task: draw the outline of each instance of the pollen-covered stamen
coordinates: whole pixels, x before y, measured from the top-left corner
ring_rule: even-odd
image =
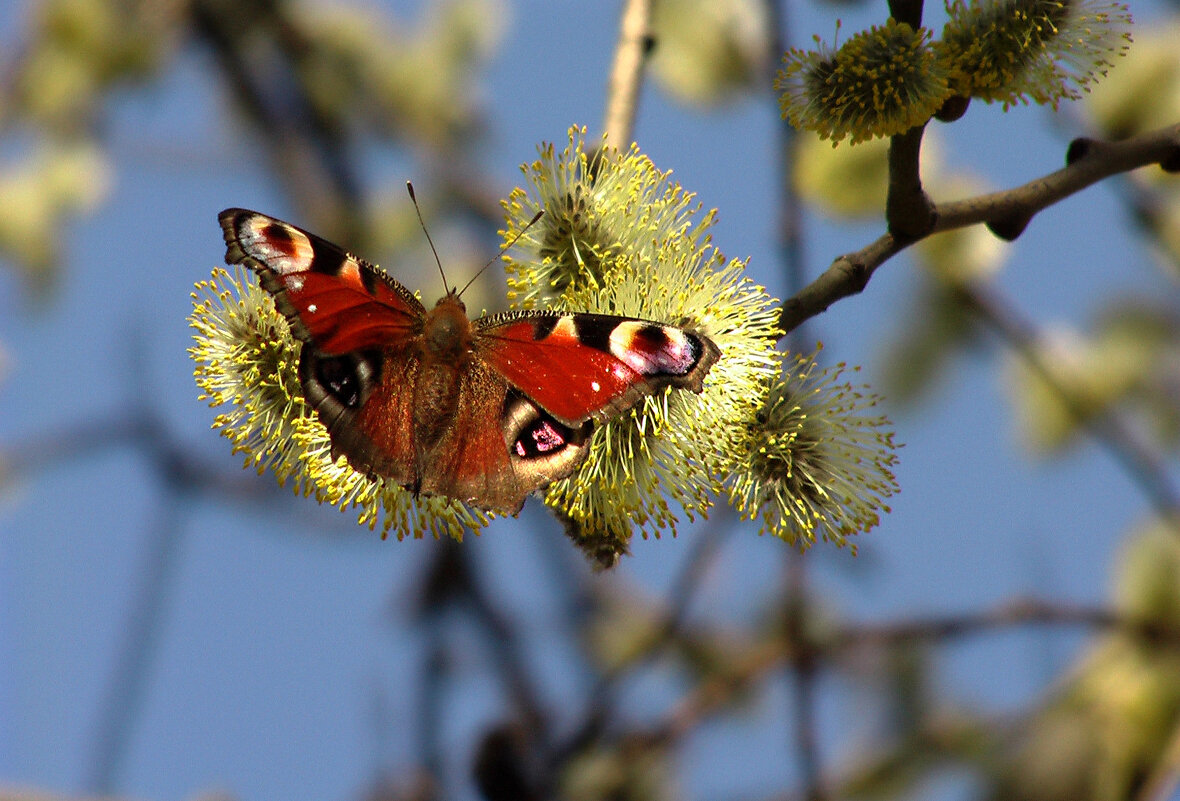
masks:
[[[731,501],[746,519],[762,519],[762,530],[805,548],[821,537],[844,546],[852,535],[872,529],[889,508],[885,501],[899,490],[892,469],[897,461],[891,428],[886,418],[872,411],[879,399],[840,379],[846,367],[818,368],[813,356],[797,356],[794,362],[774,384],[765,404],[751,423],[752,445],[743,453],[743,462],[730,478]]]
[[[1125,5],[1117,0],[956,0],[947,6],[949,20],[937,45],[940,59],[946,66],[955,93],[989,102],[1001,102],[1005,105],[1031,101],[1056,107],[1060,100],[1077,98],[1114,65],[1113,58],[1125,54],[1129,40],[1130,13]]]
[[[601,266],[602,256],[611,252],[617,247],[606,232],[601,230],[592,206],[587,203],[583,186],[576,183],[564,196],[554,198],[546,208],[547,214],[540,227],[538,251],[542,259],[547,259],[554,269],[551,290],[559,295],[584,272],[595,281],[599,280],[603,273]]]
[[[853,144],[873,138],[897,134],[924,123],[942,106],[949,93],[946,74],[929,43],[930,31],[890,19],[887,23],[856,34],[836,51],[822,45],[815,51],[791,50],[784,56],[784,67],[777,76],[774,87],[782,92],[780,106],[783,115],[796,127],[812,130],[835,143],[848,136]]]

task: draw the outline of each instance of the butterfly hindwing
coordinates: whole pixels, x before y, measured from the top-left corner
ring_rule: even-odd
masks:
[[[423,491],[451,496],[475,505],[515,513],[521,508],[527,495],[572,472],[585,456],[590,426],[571,430],[550,419],[530,401],[516,393],[496,371],[481,363],[477,363],[464,374],[455,420],[463,423],[449,426],[429,456],[430,469],[423,473]]]
[[[399,392],[398,387],[411,386],[420,369],[420,359],[409,349],[379,350],[333,357],[321,353],[305,344],[300,363],[300,376],[306,400],[317,412],[331,437],[333,458],[344,455],[353,469],[365,474],[384,477],[402,486],[413,486],[419,482],[412,416],[414,397],[412,392]],[[355,387],[355,392],[341,391],[350,386]]]
[[[481,508],[510,513],[518,512],[527,495],[570,473],[584,457],[591,429],[589,424],[569,428],[549,417],[533,403],[510,388],[504,378],[480,362],[458,373],[457,405],[451,418],[434,433],[426,433],[429,426],[415,419],[415,411],[433,413],[428,380],[420,372],[429,367],[410,352],[388,355],[380,376],[360,409],[333,415],[329,410],[336,402],[330,398],[316,407],[329,429],[335,449],[347,456],[351,465],[362,472],[385,477],[417,493],[448,496]],[[340,421],[334,427],[328,420]]]

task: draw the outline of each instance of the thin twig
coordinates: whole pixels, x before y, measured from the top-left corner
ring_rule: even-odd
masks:
[[[526,649],[521,639],[521,632],[494,602],[493,596],[480,587],[477,570],[469,568],[468,600],[476,623],[486,633],[493,658],[493,664],[505,686],[507,695],[513,701],[517,715],[529,734],[539,742],[548,740],[548,725],[539,690],[534,684]],[[472,549],[454,545],[468,563],[473,561]]]
[[[894,240],[892,235],[884,234],[874,242],[859,251],[838,257],[822,274],[784,303],[779,324],[784,334],[788,334],[804,322],[827,310],[829,306],[839,300],[862,291],[878,267],[905,247]]]
[[[822,783],[822,764],[819,754],[816,715],[816,679],[819,666],[813,640],[808,630],[811,612],[807,587],[808,582],[806,558],[794,549],[788,551],[785,635],[790,655],[792,697],[794,708],[793,744],[798,757],[804,798],[808,801],[820,801],[824,797]]]
[[[1144,779],[1139,791],[1135,797],[1135,801],[1166,801],[1177,798],[1176,791],[1180,781],[1180,724],[1173,726],[1172,734],[1164,748],[1157,763]]]
[[[1030,322],[1021,319],[1011,304],[1004,303],[997,294],[981,287],[968,285],[960,288],[959,295],[968,307],[1022,357],[1046,385],[1050,387],[1081,426],[1109,453],[1119,462],[1165,520],[1180,521],[1180,495],[1172,485],[1166,466],[1159,456],[1137,434],[1116,407],[1096,415],[1088,411],[1066,386],[1060,382],[1038,346],[1043,339]]]
[[[652,0],[626,0],[621,17],[619,35],[608,83],[603,125],[603,131],[607,142],[617,148],[626,148],[633,141],[635,121],[639,97],[647,55],[652,45],[651,30]]]
[[[581,724],[567,740],[555,748],[550,760],[551,765],[559,765],[592,738],[614,711],[614,694],[622,679],[656,659],[680,634],[684,626],[688,610],[710,566],[714,561],[724,540],[734,527],[723,520],[724,515],[718,515],[702,526],[690,552],[670,588],[663,618],[656,623],[657,629],[648,641],[645,650],[627,663],[615,666],[600,675],[589,693]]]
[[[284,22],[281,9],[269,0],[259,7],[248,25],[244,25],[234,5],[201,0],[192,4],[191,15],[194,30],[201,41],[209,47],[217,60],[220,72],[240,110],[265,140],[265,151],[271,159],[275,174],[287,187],[289,196],[304,208],[304,215],[341,240],[355,242],[361,233],[353,227],[362,215],[358,214],[361,185],[343,142],[317,115],[303,87],[296,82],[286,87],[282,97],[290,102],[287,107],[275,108],[267,99],[276,94],[263,77],[257,77],[246,36],[269,23],[289,56],[297,58],[297,49],[283,31],[291,28]],[[292,62],[283,65],[286,75],[298,74],[298,65]]]
[[[223,500],[227,498],[248,501],[277,497],[279,486],[273,482],[260,481],[254,473],[227,473],[223,462],[207,462],[193,455],[192,448],[177,440],[149,413],[123,412],[70,425],[56,431],[33,435],[26,440],[0,445],[0,475],[25,476],[58,464],[70,462],[104,450],[129,446],[147,456],[165,482],[187,493],[200,493]]]
[[[142,711],[149,683],[148,677],[162,634],[169,598],[174,588],[179,556],[184,540],[185,528],[178,517],[179,501],[176,487],[169,486],[159,504],[160,519],[148,532],[143,548],[143,564],[139,572],[115,663],[100,702],[92,745],[93,749],[86,787],[100,796],[109,796],[116,790],[129,745],[133,742],[134,726]]]
[[[804,796],[811,801],[823,798],[822,767],[819,755],[815,708],[816,699],[815,662],[806,646],[810,607],[807,603],[807,566],[802,554],[790,548],[787,552],[787,635],[797,656],[791,678],[794,709],[793,743],[800,767]],[[794,171],[798,161],[799,134],[786,119],[779,119],[777,150],[779,183],[778,190],[779,202],[778,247],[787,281],[788,292],[793,295],[803,288],[805,277],[802,222],[802,204],[795,186]],[[767,0],[765,6],[769,29],[768,84],[773,92],[774,76],[780,54],[786,51],[785,32],[786,12],[776,0]],[[788,343],[793,350],[802,348],[807,334],[797,328]]]
[[[803,206],[795,184],[795,170],[798,160],[800,137],[798,131],[785,119],[780,117],[777,125],[776,172],[778,177],[776,243],[784,274],[787,295],[795,295],[804,287],[806,279],[806,263],[803,233]],[[769,30],[766,80],[771,92],[777,97],[774,83],[778,62],[787,47],[787,17],[780,0],[765,0],[765,13]],[[791,350],[803,350],[807,348],[808,333],[800,327],[792,331],[787,343]]]
[[[1180,627],[1141,619],[1108,608],[1066,604],[1032,598],[1016,598],[984,611],[881,624],[847,624],[826,642],[825,651],[831,657],[848,650],[889,647],[914,642],[931,642],[944,643],[950,640],[987,633],[1003,629],[1033,625],[1076,626],[1116,632],[1175,647],[1180,646]]]
[[[674,743],[694,731],[701,721],[730,702],[739,693],[748,691],[753,684],[780,667],[789,656],[782,643],[772,641],[763,643],[744,654],[741,658],[728,666],[724,675],[718,675],[697,684],[652,731],[652,741]]]
[[[1031,598],[1018,598],[985,611],[880,624],[848,624],[827,637],[810,643],[819,662],[832,663],[855,650],[888,648],[919,642],[946,643],[952,640],[1023,626],[1077,626],[1139,638],[1145,642],[1180,649],[1180,626],[1146,620],[1106,608],[1071,605]],[[664,742],[673,742],[691,733],[708,716],[723,709],[739,694],[748,694],[755,683],[767,679],[785,664],[793,663],[797,658],[787,640],[771,640],[755,645],[730,664],[724,672],[697,684],[651,731],[650,736]]]

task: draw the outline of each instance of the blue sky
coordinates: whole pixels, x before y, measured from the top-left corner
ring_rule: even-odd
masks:
[[[68,793],[86,791],[95,724],[148,544],[159,530],[172,531],[173,569],[157,643],[117,791],[138,798],[172,801],[220,788],[249,801],[353,798],[381,771],[404,772],[416,744],[409,726],[423,645],[409,612],[420,568],[438,545],[430,541],[382,542],[347,516],[286,494],[252,505],[229,498],[170,494],[141,452],[111,447],[39,469],[0,494],[0,784],[28,784]],[[236,472],[241,462],[209,427],[213,413],[197,400],[188,358],[190,291],[225,254],[215,214],[228,205],[292,216],[244,128],[229,117],[205,56],[188,50],[158,84],[117,94],[106,115],[115,182],[102,206],[61,233],[66,266],[57,295],[35,306],[10,272],[0,272],[0,340],[9,364],[0,379],[0,446],[149,406],[185,447]],[[1086,442],[1051,464],[1031,461],[1017,440],[992,344],[953,364],[930,397],[914,409],[887,408],[902,442],[899,495],[879,528],[860,538],[860,557],[822,545],[809,555],[820,594],[840,613],[863,621],[978,609],[1023,592],[1097,603],[1106,599],[1110,563],[1127,528],[1147,517],[1149,505],[1108,457]],[[599,124],[618,4],[535,1],[510,4],[511,21],[482,91],[491,126],[482,164],[507,195],[540,141],[562,142],[571,123]],[[648,86],[635,134],[645,152],[721,215],[713,239],[729,256],[750,256],[752,276],[782,296],[774,243],[775,195],[770,169],[778,119],[769,96],[706,114],[677,107]],[[1113,191],[1100,186],[1045,212],[1014,245],[999,286],[1027,312],[1052,325],[1080,325],[1109,293],[1154,291],[1150,252],[1130,236]],[[468,542],[498,600],[525,622],[525,639],[555,709],[577,709],[582,675],[554,636],[562,611],[546,604],[555,587],[551,559],[579,559],[537,503],[516,520],[504,521]],[[782,686],[746,720],[712,726],[691,740],[683,757],[689,798],[766,793],[793,778]],[[1004,188],[1063,164],[1066,141],[1041,108],[1002,110],[975,104],[961,123],[939,127],[947,160]],[[980,704],[1007,710],[1034,697],[1079,644],[1072,635],[1013,633],[974,640],[944,652],[945,686]],[[905,255],[881,268],[865,293],[842,302],[812,324],[829,360],[861,365],[870,384],[887,344],[903,330],[916,283]],[[783,543],[738,530],[708,576],[694,616],[738,620],[777,583]],[[451,692],[446,735],[456,746],[452,767],[463,772],[479,728],[500,712],[474,633],[460,634],[468,680]],[[590,581],[623,583],[655,598],[665,592],[697,534],[690,526],[676,540],[638,541],[619,571]],[[806,248],[809,275],[878,235],[879,225],[836,226],[809,213]],[[825,758],[847,758],[858,738],[855,697],[832,690],[821,707]],[[660,671],[629,695],[628,714],[643,717],[675,696]],[[791,8],[797,45],[816,33],[830,39],[835,11]],[[884,16],[880,6],[838,10],[848,32]],[[394,185],[414,176],[409,163],[376,166]],[[0,15],[0,42],[16,37],[12,11]]]

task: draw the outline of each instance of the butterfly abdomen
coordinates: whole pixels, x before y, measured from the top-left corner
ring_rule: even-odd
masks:
[[[434,448],[454,422],[458,409],[459,396],[462,386],[462,371],[445,364],[438,364],[419,372],[418,379],[412,390],[413,396],[412,420],[415,439],[420,452],[427,453]]]

